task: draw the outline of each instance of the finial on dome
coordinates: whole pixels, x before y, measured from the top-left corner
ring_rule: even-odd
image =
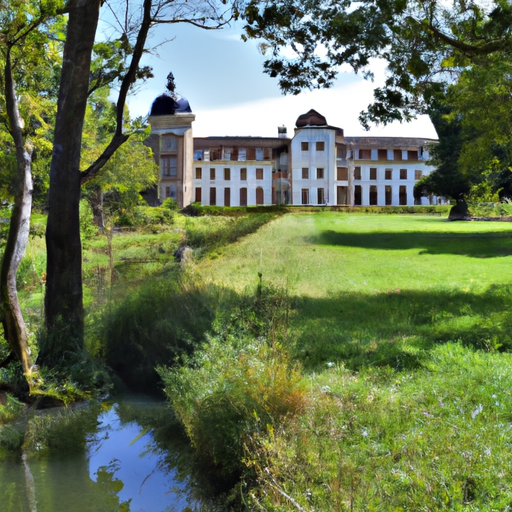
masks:
[[[170,72],[167,77],[167,81],[166,88],[169,92],[172,98],[176,100],[177,98],[175,91],[176,87],[175,80],[174,76],[172,72]]]

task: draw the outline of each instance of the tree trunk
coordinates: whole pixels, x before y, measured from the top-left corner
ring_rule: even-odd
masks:
[[[31,170],[31,150],[25,147],[22,131],[23,122],[20,116],[15,92],[10,59],[10,52],[8,49],[4,73],[6,106],[12,135],[16,147],[17,167],[17,172],[15,188],[15,200],[10,221],[8,237],[2,260],[0,275],[0,294],[2,306],[2,320],[5,336],[11,349],[16,355],[21,363],[23,371],[30,385],[31,363],[27,332],[17,296],[16,277],[19,265],[24,255],[28,241],[33,190]]]
[[[100,9],[101,0],[74,0],[70,5],[59,95],[50,175],[49,210],[46,234],[47,256],[47,285],[45,299],[45,318],[46,334],[41,343],[38,362],[47,366],[55,366],[65,361],[72,361],[81,356],[83,349],[83,337],[84,321],[82,283],[82,259],[79,216],[80,184],[80,158],[82,131],[88,94],[91,58]]]
[[[93,219],[98,228],[98,229],[102,234],[105,227],[104,216],[103,201],[104,195],[100,185],[94,184],[87,193],[87,197],[92,210],[93,215]]]

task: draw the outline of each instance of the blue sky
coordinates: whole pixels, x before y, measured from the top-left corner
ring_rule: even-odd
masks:
[[[147,56],[145,64],[153,66],[155,77],[147,81],[129,101],[130,113],[135,116],[147,114],[154,98],[165,91],[166,75],[172,70],[175,77],[178,92],[188,99],[196,118],[193,126],[194,136],[228,135],[277,136],[277,126],[287,125],[289,136],[293,135],[293,130],[297,117],[313,108],[325,116],[329,124],[343,128],[346,135],[361,135],[365,133],[358,121],[358,114],[372,101],[372,92],[375,85],[352,73],[341,73],[332,89],[303,92],[297,96],[285,96],[280,92],[277,80],[263,73],[264,57],[260,54],[256,41],[244,42],[240,39],[241,26],[237,25],[214,31],[205,31],[186,24],[157,27],[150,42],[153,46],[163,40],[170,40],[158,48],[158,55]],[[436,137],[436,133],[428,118],[422,118],[408,124],[395,123],[389,126],[371,128],[371,135]],[[374,70],[378,81],[384,75],[383,64],[377,63]]]

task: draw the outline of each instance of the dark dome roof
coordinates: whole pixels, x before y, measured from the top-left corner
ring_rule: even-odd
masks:
[[[176,103],[176,112],[179,113],[191,113],[192,111],[189,103],[187,99],[183,97],[178,99],[175,103]]]
[[[150,112],[150,116],[169,115],[174,115],[175,113],[179,113],[192,112],[189,103],[185,98],[181,98],[176,101],[169,95],[164,93],[155,99],[152,105]]]
[[[296,123],[296,127],[299,128],[307,126],[326,126],[327,124],[326,118],[313,109],[304,114],[298,117]]]

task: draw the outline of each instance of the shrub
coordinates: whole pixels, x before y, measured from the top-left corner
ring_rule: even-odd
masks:
[[[166,208],[172,211],[176,211],[180,208],[179,207],[177,200],[172,198],[166,198],[162,203],[162,208]]]
[[[173,368],[158,368],[164,382],[166,393],[177,415],[184,426],[193,446],[206,467],[215,468],[226,483],[234,484],[247,468],[244,463],[244,445],[248,443],[251,436],[281,422],[303,409],[305,402],[305,391],[300,385],[300,372],[298,367],[290,364],[285,350],[280,344],[271,345],[264,339],[239,338],[231,334],[226,337],[214,336],[189,359],[185,359],[183,365]]]
[[[289,311],[289,301],[286,294],[278,289],[260,286],[255,295],[242,298],[239,305],[215,323],[216,332],[209,337],[206,343],[190,357],[182,358],[182,365],[171,368],[158,368],[165,385],[165,391],[203,464],[220,477],[223,485],[233,485],[248,469],[244,459],[246,445],[250,443],[252,437],[286,421],[304,408],[306,392],[301,385],[301,374],[297,365],[290,362],[286,348],[281,342],[286,336]]]
[[[130,210],[122,210],[114,220],[115,224],[122,227],[130,227],[139,228],[144,227],[153,228],[164,225],[169,225],[173,223],[174,213],[169,207],[161,207],[137,206]]]

